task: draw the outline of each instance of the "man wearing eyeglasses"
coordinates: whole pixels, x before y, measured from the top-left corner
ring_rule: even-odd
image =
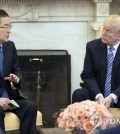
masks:
[[[4,131],[5,131],[4,122],[5,112],[11,111],[12,112],[16,114],[20,119],[21,123],[20,128],[21,134],[36,134],[36,122],[37,108],[34,102],[31,101],[22,97],[19,93],[19,89],[21,88],[22,82],[21,84],[22,78],[22,76],[18,62],[18,58],[16,48],[14,42],[8,40],[11,30],[12,25],[11,24],[9,15],[3,10],[0,9],[0,128]],[[10,100],[14,100],[18,103],[19,107],[14,109],[13,108],[10,104]],[[11,84],[14,88],[13,90],[11,86]]]

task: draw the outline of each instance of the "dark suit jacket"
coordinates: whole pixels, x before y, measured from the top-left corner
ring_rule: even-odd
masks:
[[[19,92],[18,91],[21,86],[21,82],[18,84],[14,84],[14,86],[18,89],[16,90],[11,89],[11,86],[9,81],[5,80],[4,79],[4,78],[9,76],[10,73],[16,74],[20,79],[20,81],[22,80],[22,76],[19,65],[18,60],[17,53],[14,43],[11,41],[7,41],[9,42],[3,43],[3,53],[4,57],[3,64],[3,77],[0,73],[0,96],[2,95],[3,91],[3,87],[7,90],[10,97],[10,98],[14,99],[12,98],[22,98],[19,96]]]
[[[86,54],[84,63],[84,67],[83,71],[81,75],[81,77],[84,82],[83,86],[90,90],[90,91],[94,98],[98,93],[104,93],[104,89],[106,77],[107,69],[107,45],[102,43],[100,38],[95,40],[91,41],[87,43],[86,50]],[[115,56],[113,64],[112,76],[111,89],[112,92],[119,97],[120,97],[120,44],[119,46]]]

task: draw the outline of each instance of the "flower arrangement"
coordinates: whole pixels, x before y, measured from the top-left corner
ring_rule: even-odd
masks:
[[[101,105],[94,101],[87,100],[85,101],[76,103],[72,104],[71,104],[60,113],[57,119],[58,127],[63,128],[67,130],[72,130],[77,129],[84,130],[86,134],[91,134],[97,129],[95,128],[106,129],[104,128],[109,127],[113,124],[110,124],[110,119],[114,118],[113,117],[112,115],[104,105]]]

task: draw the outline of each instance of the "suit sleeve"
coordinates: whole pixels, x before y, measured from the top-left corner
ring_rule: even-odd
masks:
[[[20,79],[20,83],[19,84],[15,84],[13,83],[16,88],[20,88],[22,85],[21,80],[22,82],[22,73],[19,66],[19,62],[16,48],[13,42],[13,61],[12,59],[13,63],[12,68],[12,73],[16,74]]]
[[[94,64],[94,54],[92,49],[91,44],[87,43],[86,48],[86,53],[84,61],[84,65],[83,70],[81,74],[81,78],[84,83],[83,86],[89,90],[90,90],[92,97],[94,97],[99,93],[101,93],[101,91],[98,83],[95,76],[96,74],[95,75]]]

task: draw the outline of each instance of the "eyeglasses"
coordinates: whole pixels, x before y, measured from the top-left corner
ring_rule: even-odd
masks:
[[[9,30],[7,29],[11,30],[12,29],[12,25],[5,25],[7,26],[0,27],[1,28],[2,28],[6,30]]]

